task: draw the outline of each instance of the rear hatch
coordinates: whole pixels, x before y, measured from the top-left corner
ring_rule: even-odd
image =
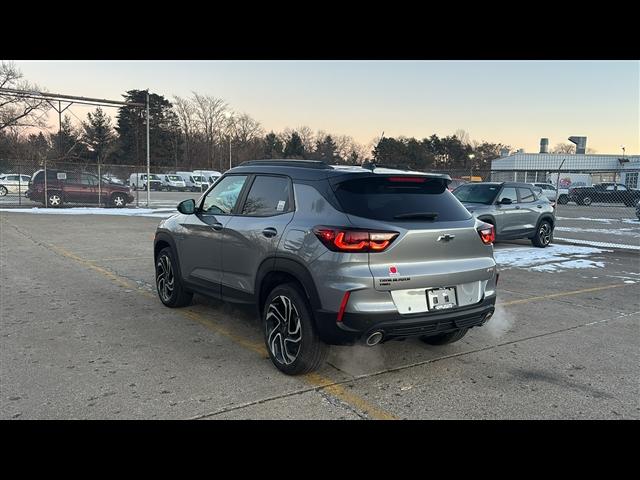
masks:
[[[479,223],[451,193],[447,188],[448,178],[411,175],[386,175],[376,174],[363,177],[351,178],[334,185],[334,191],[342,208],[348,216],[354,227],[399,233],[386,250],[369,253],[369,265],[376,289],[390,292],[414,290],[405,294],[423,296],[426,289],[457,287],[471,291],[468,299],[460,299],[460,305],[479,301],[487,281],[494,273],[493,247],[483,243],[478,232]]]

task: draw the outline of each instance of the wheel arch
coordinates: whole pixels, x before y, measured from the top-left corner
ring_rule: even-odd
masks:
[[[262,312],[267,297],[269,293],[276,285],[290,281],[297,283],[300,287],[308,300],[313,311],[321,309],[321,305],[318,293],[315,284],[311,275],[307,268],[300,262],[291,259],[283,258],[271,257],[264,260],[259,267],[256,275],[254,292],[259,311]]]
[[[157,232],[154,239],[154,266],[157,259],[159,252],[163,249],[167,247],[171,248],[175,262],[176,260],[177,274],[182,282],[182,272],[180,262],[180,260],[174,239],[168,233],[164,232]]]

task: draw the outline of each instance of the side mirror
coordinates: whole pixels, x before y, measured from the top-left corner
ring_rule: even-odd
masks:
[[[183,201],[178,204],[177,209],[180,213],[187,215],[193,214],[195,211],[195,200],[193,199],[188,199]]]
[[[512,204],[512,200],[508,198],[503,198],[499,203],[503,205],[508,205]]]

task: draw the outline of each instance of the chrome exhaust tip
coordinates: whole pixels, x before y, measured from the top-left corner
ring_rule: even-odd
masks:
[[[371,347],[377,345],[382,340],[384,335],[382,331],[376,331],[367,337],[366,341],[366,345]]]
[[[486,314],[482,323],[484,324],[485,323],[493,317],[494,312],[492,311]]]

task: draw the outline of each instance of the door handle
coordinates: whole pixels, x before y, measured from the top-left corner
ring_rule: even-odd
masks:
[[[515,209],[520,209],[520,206],[515,206]]]
[[[263,235],[268,238],[275,237],[273,236],[277,235],[277,231],[276,229],[272,227],[267,227],[269,228],[265,228],[262,232]]]
[[[213,224],[212,223],[212,227],[215,231],[219,231],[223,229],[223,224],[218,222]]]
[[[537,208],[542,208],[542,205],[537,205]]]

